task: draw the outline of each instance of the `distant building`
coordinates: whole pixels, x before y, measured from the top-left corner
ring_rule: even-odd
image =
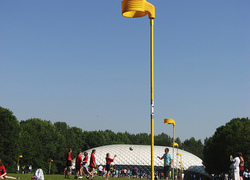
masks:
[[[106,162],[105,158],[107,153],[110,153],[112,159],[114,155],[117,155],[115,161],[111,164],[114,168],[119,169],[132,169],[135,165],[141,171],[147,173],[151,172],[151,145],[135,145],[119,144],[114,145],[109,145],[93,148],[85,151],[90,155],[93,149],[96,149],[96,153],[95,155],[97,166],[101,165],[105,167]],[[195,179],[204,179],[201,177],[206,177],[205,179],[212,178],[206,171],[201,159],[198,157],[186,151],[178,149],[179,156],[178,154],[178,162],[177,159],[177,148],[175,148],[175,153],[173,156],[173,148],[165,146],[154,146],[154,160],[155,172],[163,170],[163,160],[159,160],[156,156],[162,156],[165,152],[165,147],[169,148],[169,152],[174,158],[174,166],[175,170],[178,166],[179,175],[181,168],[185,172],[185,176],[189,176],[188,179],[193,179],[193,177],[198,177]],[[74,169],[74,162],[73,167]],[[181,167],[182,164],[182,168]]]

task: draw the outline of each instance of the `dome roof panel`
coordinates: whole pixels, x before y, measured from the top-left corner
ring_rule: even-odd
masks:
[[[115,145],[110,145],[93,148],[85,151],[90,155],[93,149],[96,149],[96,153],[95,156],[97,165],[106,165],[106,153],[110,153],[112,159],[117,154],[116,160],[111,164],[116,165],[128,165],[147,166],[151,166],[151,145],[136,145],[118,144]],[[180,168],[180,163],[181,161],[183,166],[184,170],[192,171],[198,173],[208,176],[210,176],[205,172],[205,168],[200,158],[186,151],[180,149],[174,148],[174,155],[173,152],[173,148],[165,146],[154,146],[154,167],[163,167],[163,160],[158,159],[157,156],[162,156],[165,152],[165,148],[169,148],[169,152],[174,158],[174,166]],[[177,152],[182,155],[177,156]]]

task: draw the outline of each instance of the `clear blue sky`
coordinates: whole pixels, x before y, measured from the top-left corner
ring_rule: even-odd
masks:
[[[148,17],[138,18],[126,18],[121,15],[121,0],[11,0],[0,0],[0,106],[10,109],[19,121],[31,118],[39,118],[53,122],[61,121],[88,131],[109,129],[115,132],[144,133],[150,133],[150,27]],[[163,124],[164,118],[173,118],[176,122],[176,135],[183,141],[192,137],[202,140],[213,135],[217,128],[234,118],[250,117],[250,77],[249,73],[250,61],[250,0],[149,0],[156,8],[155,30],[154,34],[155,54],[155,134],[166,133],[172,136],[172,126]]]

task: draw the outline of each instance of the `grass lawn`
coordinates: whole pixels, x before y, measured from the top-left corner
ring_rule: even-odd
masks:
[[[19,176],[20,180],[31,180],[31,176],[32,178],[33,174],[22,174],[8,173],[8,176],[16,177],[17,179]],[[44,175],[44,180],[68,180],[64,178],[64,175],[54,174],[56,175]],[[123,180],[128,180],[128,178],[114,178],[110,177],[109,180],[116,180],[114,179]],[[105,180],[105,177],[102,177],[98,176],[93,179],[95,180]],[[71,180],[74,180],[74,176],[72,174],[70,177]],[[79,180],[87,180],[85,176],[84,175],[82,179]]]

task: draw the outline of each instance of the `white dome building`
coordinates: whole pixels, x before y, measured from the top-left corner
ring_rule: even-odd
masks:
[[[152,172],[151,171],[151,145],[135,145],[119,144],[114,145],[108,145],[94,148],[87,150],[89,158],[93,149],[97,150],[96,151],[95,156],[97,166],[101,165],[105,167],[106,161],[106,153],[110,153],[112,159],[116,154],[117,156],[115,160],[111,165],[115,168],[120,169],[126,168],[127,169],[132,169],[135,165],[141,171],[148,173]],[[182,167],[185,173],[198,174],[209,177],[210,179],[210,175],[206,171],[201,159],[194,155],[190,153],[183,150],[179,149],[178,150],[179,155],[177,157],[177,148],[174,149],[174,156],[173,153],[173,147],[166,147],[169,148],[169,152],[174,158],[174,169],[178,168],[180,173]],[[162,156],[165,152],[166,146],[154,146],[154,160],[155,172],[163,168],[163,164],[164,160],[157,159],[157,156]],[[75,164],[73,162],[73,167]],[[82,155],[83,158],[83,152]]]

